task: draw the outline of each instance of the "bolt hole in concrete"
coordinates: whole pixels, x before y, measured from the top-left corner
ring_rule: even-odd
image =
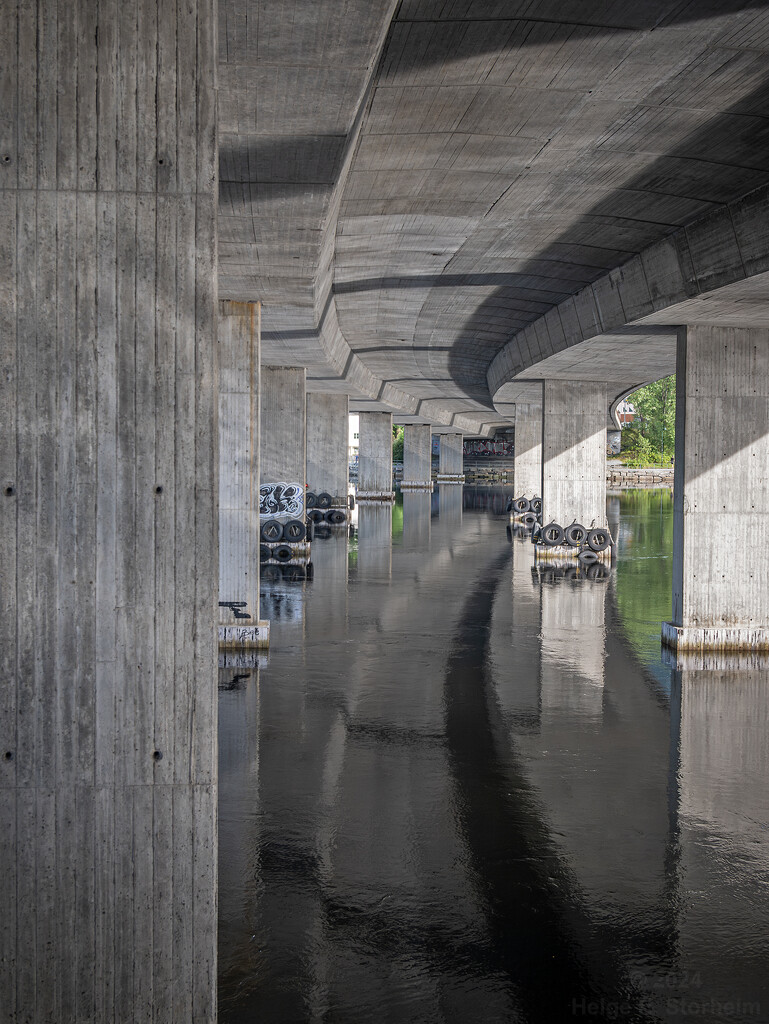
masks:
[[[4,755],[4,759],[7,761],[12,761],[13,759],[13,752],[11,751],[6,751]]]
[[[157,495],[161,495],[163,492],[163,487],[159,485],[159,486],[156,487],[155,492]]]
[[[155,750],[152,756],[155,761],[159,761],[163,759],[163,754],[160,750]]]
[[[5,495],[8,496],[14,496],[15,494],[15,488],[10,485],[5,488]]]
[[[314,579],[263,578],[261,617],[272,620],[270,657],[236,687],[229,685],[237,667],[222,668],[219,695],[219,1024],[309,1022],[460,1024],[567,1021],[597,1014],[641,1022],[725,1018],[717,1006],[739,1004],[729,1021],[767,1019],[769,942],[769,798],[766,729],[769,689],[761,672],[674,672],[661,661],[660,624],[671,616],[673,518],[669,491],[624,492],[607,500],[608,524],[619,545],[616,566],[597,573],[550,563],[540,572],[529,537],[507,536],[506,490],[467,486],[399,496],[393,508],[359,506],[355,529],[313,543]]]
[[[11,157],[8,155],[4,155],[3,157],[3,161],[4,163],[8,163],[11,161]]]

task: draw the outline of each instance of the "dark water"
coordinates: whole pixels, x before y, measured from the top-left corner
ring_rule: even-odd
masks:
[[[672,672],[660,660],[659,624],[670,612],[671,505],[666,492],[630,493],[609,499],[609,515],[621,547],[615,569],[590,577],[534,568],[531,544],[507,536],[501,491],[448,487],[439,495],[406,495],[394,509],[360,508],[357,531],[315,539],[313,580],[275,580],[265,587],[264,614],[272,620],[272,648],[267,666],[223,671],[220,698],[220,1021],[225,1022],[431,1022],[769,1020],[769,870],[767,744],[769,677],[758,669]]]

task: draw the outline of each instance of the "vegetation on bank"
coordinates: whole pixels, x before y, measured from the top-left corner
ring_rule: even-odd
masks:
[[[402,426],[393,425],[393,449],[392,458],[393,462],[403,462],[404,431],[404,427]]]
[[[621,459],[628,467],[639,468],[671,465],[674,453],[675,437],[675,374],[640,388],[628,397],[628,401],[635,407],[636,418],[633,424],[625,427],[622,431]]]

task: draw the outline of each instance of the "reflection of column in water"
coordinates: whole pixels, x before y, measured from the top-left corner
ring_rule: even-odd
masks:
[[[769,866],[769,746],[766,741],[769,724],[769,692],[766,667],[747,669],[684,670],[674,673],[671,756],[678,789],[679,888],[678,957],[681,972],[700,972],[705,988],[697,992],[686,992],[689,998],[761,1003],[761,1012],[748,1015],[763,1020],[769,1007],[769,986],[755,966],[769,962],[769,903],[764,897]]]
[[[439,516],[441,523],[460,527],[462,523],[462,512],[463,500],[462,495],[463,487],[449,484],[439,488]]]
[[[308,588],[306,612],[309,636],[338,636],[343,634],[347,620],[348,537],[347,526],[335,528],[322,537],[317,534],[312,544],[313,582]]]
[[[499,659],[500,669],[495,673],[500,700],[513,731],[534,732],[539,731],[540,705],[540,601],[539,584],[532,580],[533,550],[529,535],[513,537],[512,544],[513,561],[511,579],[511,592],[500,586],[495,604],[495,618],[509,604],[509,623],[504,633],[504,646]],[[515,653],[515,672],[510,673],[511,651]],[[492,641],[496,633],[493,629]]]
[[[541,682],[543,719],[551,714],[558,719],[567,713],[600,720],[602,712],[604,673],[605,631],[605,582],[573,578],[573,570],[546,569],[542,575],[541,596]]]
[[[381,576],[389,577],[391,573],[392,535],[392,505],[388,503],[373,503],[368,505],[359,503],[358,512],[358,572],[372,577]]]
[[[422,550],[428,547],[430,538],[431,514],[431,504],[432,494],[428,492],[403,491],[403,547],[410,550]]]

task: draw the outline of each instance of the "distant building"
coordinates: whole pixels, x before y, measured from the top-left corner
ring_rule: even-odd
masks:
[[[633,423],[636,416],[635,408],[626,398],[618,403],[616,410],[616,418],[622,428]]]

